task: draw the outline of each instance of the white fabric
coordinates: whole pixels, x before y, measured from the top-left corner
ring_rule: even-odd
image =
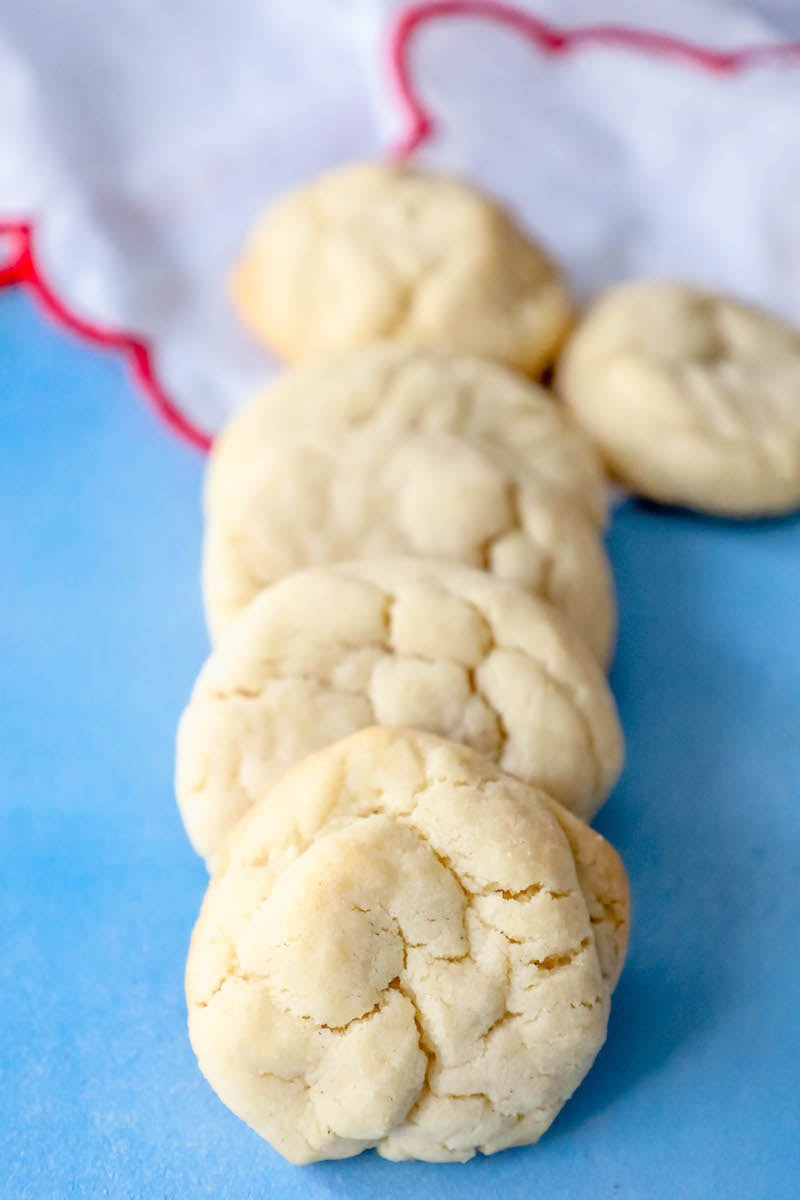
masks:
[[[256,214],[279,191],[341,160],[384,154],[404,125],[386,70],[386,35],[400,5],[373,0],[94,0],[2,0],[0,7],[0,218],[34,218],[40,262],[54,289],[79,315],[150,339],[160,380],[184,413],[209,431],[276,365],[239,330],[226,296],[226,275]],[[800,320],[800,62],[760,66],[733,78],[628,49],[587,45],[566,55],[546,56],[518,35],[487,19],[432,20],[417,31],[409,50],[415,90],[438,120],[438,133],[417,152],[420,160],[459,169],[506,199],[565,263],[581,295],[635,273],[665,273],[725,287]],[[628,24],[723,48],[785,40],[800,35],[800,6],[792,0],[737,4],[730,0],[520,0],[519,6],[561,26]]]

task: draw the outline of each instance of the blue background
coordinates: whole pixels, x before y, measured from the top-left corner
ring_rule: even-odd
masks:
[[[185,1030],[181,975],[189,933],[204,888],[204,871],[187,846],[172,798],[174,725],[206,650],[199,591],[201,457],[155,423],[115,357],[89,350],[43,323],[20,291],[0,293],[0,1192],[4,1197],[303,1198],[521,1197],[580,1200],[736,1197],[777,1199],[800,1196],[800,908],[800,520],[732,525],[627,504],[615,516],[609,542],[620,592],[621,640],[612,679],[628,737],[628,770],[597,824],[622,852],[632,879],[635,922],[629,963],[615,998],[608,1042],[591,1075],[539,1146],[456,1167],[385,1164],[375,1156],[299,1169],[288,1166],[217,1101],[195,1067]]]

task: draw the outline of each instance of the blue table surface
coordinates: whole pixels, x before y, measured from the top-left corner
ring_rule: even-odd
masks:
[[[735,525],[627,504],[616,513],[608,541],[619,590],[621,636],[612,678],[628,739],[628,769],[596,824],[621,850],[631,876],[635,920],[629,962],[615,997],[608,1041],[592,1073],[540,1145],[459,1166],[391,1165],[374,1156],[300,1169],[289,1166],[223,1107],[198,1073],[186,1036],[182,976],[187,941],[206,878],[184,837],[171,791],[175,723],[206,650],[199,589],[202,458],[155,423],[115,356],[92,351],[43,323],[22,292],[0,292],[0,687],[0,1195],[16,1200],[62,1197],[369,1198],[537,1196],[547,1200],[739,1197],[777,1199],[800,1196],[800,519]]]

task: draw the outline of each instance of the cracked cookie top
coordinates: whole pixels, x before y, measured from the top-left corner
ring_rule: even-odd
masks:
[[[452,433],[503,451],[521,472],[532,474],[545,492],[576,507],[593,525],[603,526],[606,515],[606,490],[598,458],[588,439],[551,395],[536,384],[496,364],[473,357],[416,350],[395,342],[382,342],[282,373],[235,414],[215,441],[209,460],[206,487],[206,508],[211,519],[230,493],[236,493],[249,467],[265,448],[290,436],[312,431],[318,435],[356,428],[374,428],[396,436],[411,431]]]
[[[564,351],[557,374],[558,390],[621,481],[635,491],[656,500],[720,514],[751,516],[786,511],[800,504],[800,333],[771,315],[722,296],[671,283],[639,282],[618,287],[601,298],[587,314]]]
[[[262,591],[232,625],[200,673],[178,733],[176,787],[187,833],[200,854],[212,860],[234,822],[268,791],[280,774],[303,756],[358,729],[375,724],[413,726],[462,741],[495,758],[507,770],[542,787],[583,818],[591,816],[604,800],[621,771],[622,737],[613,699],[603,674],[575,631],[542,601],[483,572],[437,561],[393,559],[361,561],[301,571]]]
[[[299,763],[240,823],[221,856],[192,938],[186,980],[191,1040],[202,1070],[224,1102],[293,1162],[351,1156],[370,1146],[392,1159],[460,1160],[537,1140],[589,1069],[605,1037],[609,998],[624,959],[629,917],[627,883],[620,859],[606,842],[543,793],[505,774],[476,752],[425,734],[381,728],[365,730]]]
[[[530,374],[539,374],[552,360],[569,327],[573,311],[560,271],[548,254],[516,225],[509,214],[484,194],[455,178],[398,163],[349,164],[293,191],[268,210],[255,227],[233,277],[233,296],[242,318],[256,335],[289,361],[305,361],[388,337],[416,346],[469,353],[502,362]]]
[[[568,617],[604,666],[609,660],[616,625],[612,581],[604,550],[593,526],[526,475],[516,476],[505,455],[489,446],[440,432],[410,432],[398,436],[381,429],[364,429],[282,441],[264,449],[208,520],[204,552],[204,596],[209,627],[215,640],[254,595],[276,579],[302,567],[364,557],[401,554],[435,557],[476,566],[543,596]]]

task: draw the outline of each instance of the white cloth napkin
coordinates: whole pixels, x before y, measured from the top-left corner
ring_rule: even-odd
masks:
[[[6,118],[0,144],[0,228],[30,221],[37,267],[60,303],[87,324],[126,333],[146,343],[156,383],[198,431],[211,432],[277,365],[239,329],[226,292],[228,270],[259,210],[280,191],[339,161],[383,155],[412,139],[418,160],[464,172],[504,199],[564,262],[580,296],[630,275],[661,273],[725,287],[800,321],[800,48],[788,44],[800,34],[800,6],[791,0],[736,4],[731,0],[519,0],[514,8],[467,0],[405,5],[378,0],[183,0],[69,0],[5,0],[0,9],[0,107]],[[519,21],[522,13],[548,23],[538,31]],[[0,270],[15,245],[0,238]],[[765,54],[730,54],[753,47],[782,47]],[[682,43],[695,43],[707,53],[693,55]],[[664,35],[642,41],[630,32]],[[433,128],[421,137],[423,113]]]

